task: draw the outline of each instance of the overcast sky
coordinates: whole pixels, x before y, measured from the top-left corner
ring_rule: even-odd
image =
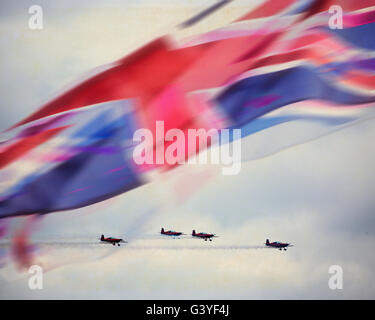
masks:
[[[51,214],[42,219],[34,236],[37,241],[52,243],[40,246],[37,262],[46,267],[43,290],[33,291],[27,287],[27,274],[19,273],[11,263],[0,268],[0,298],[37,298],[184,299],[253,299],[308,299],[375,298],[375,281],[373,277],[375,240],[374,154],[375,120],[368,120],[310,142],[293,147],[263,159],[244,162],[238,176],[222,176],[220,168],[207,166],[179,168],[149,184],[102,203],[70,212]],[[120,58],[147,41],[166,33],[183,36],[222,26],[249,8],[245,1],[236,2],[190,31],[178,33],[174,27],[201,9],[203,1],[186,1],[183,6],[179,0],[105,1],[84,1],[38,1],[44,11],[44,29],[36,32],[28,29],[28,9],[35,1],[0,1],[0,78],[1,108],[0,129],[4,130],[33,111],[43,102],[96,67]],[[212,244],[187,238],[176,240],[159,238],[157,234],[162,226],[190,234],[192,229],[219,234]],[[343,290],[330,290],[328,286],[330,265],[340,265],[345,273]],[[120,248],[95,244],[101,233],[127,238],[129,244]],[[291,242],[295,245],[286,252],[261,248],[266,239]],[[23,220],[16,219],[15,226]]]

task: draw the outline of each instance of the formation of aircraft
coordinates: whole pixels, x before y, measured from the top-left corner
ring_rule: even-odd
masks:
[[[110,243],[115,246],[117,244],[119,247],[120,245],[120,243],[126,243],[127,241],[122,240],[124,239],[119,238],[107,237],[107,238],[102,234],[100,239],[102,242],[106,242]]]
[[[270,242],[268,238],[265,243],[266,247],[276,248],[277,249],[286,251],[288,247],[293,246],[289,243],[285,243],[276,241],[274,242]],[[120,247],[120,243],[126,243],[128,242],[120,238],[107,237],[107,238],[103,235],[102,234],[100,239],[102,242],[106,242],[111,244],[115,246],[116,244]],[[208,241],[212,241],[212,238],[217,237],[219,237],[214,234],[200,232],[198,233],[194,230],[192,230],[192,237],[204,239],[205,241],[210,240]],[[185,233],[170,230],[166,231],[162,227],[160,233],[161,234],[167,236],[175,237],[179,237]]]

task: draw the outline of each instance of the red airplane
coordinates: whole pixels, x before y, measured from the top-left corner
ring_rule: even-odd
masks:
[[[181,235],[183,235],[183,233],[182,232],[178,232],[169,230],[170,231],[165,231],[164,228],[161,228],[161,233],[162,235],[171,236],[177,237]]]
[[[288,243],[274,242],[270,242],[269,239],[266,239],[266,241],[265,245],[269,247],[278,248],[280,250],[284,249],[286,251],[288,246],[290,246],[292,245]]]
[[[117,244],[119,247],[120,245],[120,243],[125,243],[128,241],[123,241],[125,240],[119,238],[115,238],[109,237],[105,238],[102,234],[100,239],[102,242],[106,242],[110,243],[115,246]]]
[[[214,234],[200,233],[196,233],[194,229],[192,232],[192,236],[195,237],[201,238],[205,240],[206,242],[208,238],[209,242],[210,240],[211,242],[213,237],[218,237]]]

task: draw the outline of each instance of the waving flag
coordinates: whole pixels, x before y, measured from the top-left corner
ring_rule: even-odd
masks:
[[[145,173],[161,166],[138,166],[133,160],[133,133],[140,128],[146,128],[154,132],[156,121],[163,121],[166,129],[176,128],[185,133],[190,129],[207,129],[242,128],[244,143],[250,137],[280,129],[296,128],[295,136],[274,144],[262,139],[258,149],[244,160],[257,158],[297,143],[302,142],[372,115],[362,109],[369,109],[375,101],[374,49],[375,13],[374,1],[288,0],[273,1],[267,0],[254,10],[243,15],[223,28],[175,42],[168,35],[155,40],[126,57],[114,62],[103,71],[85,80],[48,102],[5,132],[9,137],[0,144],[0,218],[17,215],[46,213],[83,207],[118,195],[146,183]],[[328,23],[330,16],[328,11],[331,5],[339,5],[344,9],[343,23],[344,29],[330,29]],[[187,27],[197,23],[229,1],[223,1],[180,26]],[[167,143],[164,138],[153,142],[152,148]],[[254,145],[246,144],[246,149],[254,149]],[[302,102],[308,102],[308,109]],[[315,112],[322,109],[326,112]]]

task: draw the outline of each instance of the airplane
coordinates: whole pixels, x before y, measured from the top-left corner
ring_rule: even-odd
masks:
[[[183,235],[183,233],[182,232],[178,232],[169,230],[170,231],[165,231],[164,228],[161,228],[161,232],[159,232],[163,235],[177,237],[181,235]]]
[[[265,245],[269,247],[276,248],[278,248],[280,250],[284,249],[285,252],[288,249],[286,248],[292,245],[288,243],[274,242],[270,242],[269,239],[266,239],[266,241]]]
[[[192,236],[195,237],[201,238],[205,240],[206,242],[208,238],[209,242],[210,240],[211,242],[213,237],[218,237],[214,234],[200,233],[196,233],[195,230],[192,230]]]
[[[117,244],[119,247],[120,245],[120,243],[127,243],[127,241],[123,241],[125,240],[118,238],[107,237],[106,239],[102,233],[100,240],[103,242],[107,242],[110,243],[115,246]]]

